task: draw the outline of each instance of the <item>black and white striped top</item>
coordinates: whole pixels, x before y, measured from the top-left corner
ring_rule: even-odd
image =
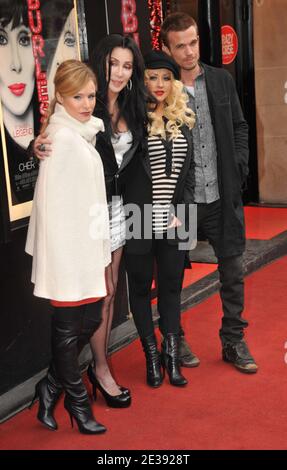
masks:
[[[167,176],[166,171],[166,159],[167,159],[165,146],[159,136],[150,136],[148,139],[148,149],[150,161],[152,177],[153,203],[153,233],[166,232],[167,230],[170,205],[173,197],[177,181],[183,165],[186,155],[188,146],[187,141],[181,132],[178,137],[172,141],[171,146],[172,151],[171,172],[170,176]]]

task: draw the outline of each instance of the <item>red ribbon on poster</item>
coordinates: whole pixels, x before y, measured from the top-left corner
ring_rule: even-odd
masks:
[[[40,11],[41,4],[40,0],[27,0],[28,10],[28,14],[29,26],[31,30],[32,34],[32,44],[33,52],[35,63],[35,69],[37,90],[38,94],[39,108],[41,116],[41,122],[43,122],[46,113],[49,106],[49,100],[47,84],[47,77],[46,72],[41,70],[41,60],[45,55],[43,48],[45,43],[42,34],[42,22],[41,9]]]

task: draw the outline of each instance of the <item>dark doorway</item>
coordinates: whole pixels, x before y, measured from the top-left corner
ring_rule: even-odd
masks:
[[[258,190],[258,175],[257,152],[256,116],[255,99],[254,53],[253,38],[253,4],[252,0],[220,0],[220,7],[221,25],[227,24],[233,26],[238,36],[238,53],[236,59],[232,64],[223,66],[228,69],[235,79],[237,88],[244,114],[249,126],[249,147],[250,151],[249,164],[249,174],[247,186],[244,192],[244,202],[258,202],[259,195]]]

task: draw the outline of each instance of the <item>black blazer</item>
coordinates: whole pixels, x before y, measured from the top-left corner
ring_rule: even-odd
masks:
[[[124,204],[136,204],[139,208],[141,212],[141,226],[137,233],[136,237],[130,238],[128,232],[125,249],[127,253],[143,254],[148,252],[151,246],[152,240],[145,237],[144,228],[144,205],[152,205],[152,178],[149,155],[147,149],[147,140],[142,144],[142,153],[135,159],[131,162],[123,180],[123,196]],[[188,205],[194,203],[194,187],[195,183],[194,164],[192,136],[190,131],[186,126],[182,126],[181,130],[187,140],[188,146],[186,157],[179,175],[172,200],[172,205],[185,204],[186,208],[185,227],[188,232],[191,221],[188,220]],[[174,240],[169,240],[169,244],[178,244],[180,240],[177,236]],[[127,227],[129,229],[129,218],[132,214],[128,212]],[[151,223],[151,219],[149,219],[149,224]],[[153,216],[149,213],[149,217]]]
[[[122,191],[122,177],[131,161],[141,150],[141,146],[139,141],[133,138],[133,142],[131,148],[124,154],[122,163],[120,167],[118,166],[113,148],[110,137],[106,131],[97,133],[96,148],[100,155],[103,163],[107,196],[107,200],[111,201],[112,197],[116,195],[121,195]],[[95,116],[100,118],[104,121],[105,129],[107,129],[108,123],[102,106],[97,105],[95,111]]]

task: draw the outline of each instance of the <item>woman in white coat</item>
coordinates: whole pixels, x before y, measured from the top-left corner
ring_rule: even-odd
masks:
[[[103,129],[103,121],[92,116],[96,100],[96,79],[91,69],[79,61],[69,59],[60,65],[55,76],[55,98],[51,103],[49,116],[42,130],[46,130],[53,143],[53,157],[41,162],[38,180],[35,191],[26,247],[26,251],[33,256],[32,281],[35,285],[34,295],[51,300],[54,310],[52,321],[52,361],[47,375],[37,384],[35,397],[39,397],[38,419],[50,429],[57,430],[57,424],[53,415],[54,408],[63,388],[65,392],[64,406],[70,415],[72,421],[74,417],[81,433],[96,434],[106,431],[104,426],[96,422],[93,416],[86,389],[82,381],[78,361],[78,355],[101,322],[101,299],[106,296],[105,269],[111,259],[110,250],[108,214],[102,161],[95,148],[96,134]]]

